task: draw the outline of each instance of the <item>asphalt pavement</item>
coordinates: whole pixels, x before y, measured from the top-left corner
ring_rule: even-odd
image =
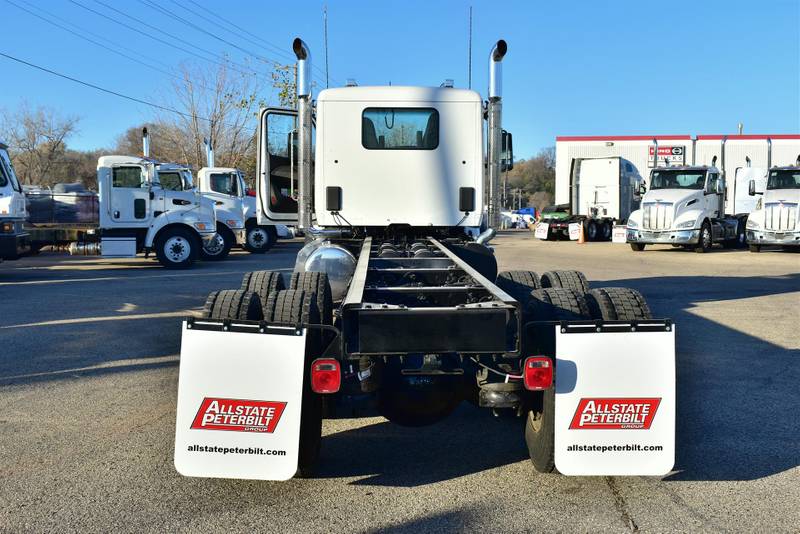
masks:
[[[53,253],[0,264],[0,531],[181,531],[348,532],[499,531],[664,532],[671,531],[798,532],[800,517],[800,254],[773,251],[756,254],[741,250],[697,254],[668,247],[650,247],[641,254],[611,243],[539,242],[525,231],[504,233],[494,241],[501,269],[581,269],[594,286],[629,286],[643,291],[656,317],[671,317],[677,325],[677,456],[675,470],[665,477],[571,477],[536,474],[528,460],[520,420],[494,418],[486,411],[464,404],[444,422],[420,429],[401,428],[379,417],[325,420],[320,472],[316,478],[283,483],[183,478],[173,468],[172,461],[181,318],[200,310],[209,291],[239,287],[242,273],[263,268],[291,272],[300,242],[283,242],[265,256],[236,252],[222,263],[200,263],[188,271],[166,271],[153,259],[111,260],[70,257]]]

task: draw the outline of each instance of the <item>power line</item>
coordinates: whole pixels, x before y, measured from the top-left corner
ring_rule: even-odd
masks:
[[[219,14],[200,4],[194,0],[185,0],[222,21],[234,28],[264,43],[268,46],[278,51],[279,54],[287,55],[292,62],[294,62],[295,58],[284,51],[284,48],[270,42],[225,18]],[[312,65],[312,69],[317,70],[321,75],[325,74],[320,68],[313,64]],[[176,0],[171,0],[172,2],[177,4]]]
[[[229,59],[206,50],[195,46],[195,48],[222,59],[221,61],[205,57],[193,51],[168,41],[125,23],[112,17],[91,8],[75,0],[68,0],[73,4],[124,27],[138,34],[146,36],[168,46],[182,51],[200,59],[222,66],[229,66],[240,73],[257,76],[257,73],[234,67],[239,65]],[[119,10],[111,6],[95,0],[96,2],[101,4],[116,12],[133,20],[144,26],[153,27],[145,22],[130,16]],[[247,67],[242,68],[247,69]]]
[[[188,119],[199,119],[210,123],[214,122],[213,120],[202,116],[189,114],[175,109],[121,93],[63,74],[42,66],[35,64],[0,51],[0,56],[30,67],[47,73],[94,89],[121,98],[158,109],[164,111],[174,113]]]
[[[37,18],[61,29],[77,37],[93,44],[99,47],[126,58],[132,61],[166,75],[179,79],[181,78],[172,72],[166,70],[155,66],[127,54],[114,49],[100,42],[95,40],[56,22],[42,15],[38,14],[23,6],[18,4],[11,0],[5,0],[6,2],[31,15]],[[82,32],[99,38],[101,37],[84,29],[73,25]],[[116,45],[125,50],[131,50],[121,46]],[[152,61],[159,62],[151,58],[146,58]]]

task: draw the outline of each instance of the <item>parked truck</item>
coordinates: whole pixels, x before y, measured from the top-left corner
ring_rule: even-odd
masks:
[[[15,260],[30,250],[29,234],[24,228],[24,222],[27,217],[26,205],[23,190],[15,172],[8,153],[8,146],[0,140],[0,263],[4,260]]]
[[[252,253],[265,253],[273,247],[279,238],[288,238],[293,235],[284,224],[258,224],[255,191],[247,187],[243,174],[239,169],[215,166],[213,148],[209,141],[205,140],[207,166],[200,169],[197,174],[198,189],[203,196],[209,198],[215,203],[217,219],[217,236],[204,250],[204,257],[213,258],[221,258],[226,256],[233,246],[238,246]]]
[[[410,427],[437,423],[465,400],[495,412],[517,415],[525,420],[525,438],[533,465],[538,471],[578,475],[661,475],[671,470],[674,458],[675,394],[674,324],[668,319],[654,319],[642,295],[628,288],[590,288],[584,275],[574,270],[500,272],[490,242],[500,224],[501,119],[502,115],[501,64],[508,48],[499,40],[491,49],[487,104],[476,91],[449,87],[348,87],[323,90],[313,104],[310,51],[303,41],[296,38],[298,110],[262,109],[258,134],[258,222],[271,223],[277,215],[298,225],[307,237],[290,278],[271,270],[246,273],[240,289],[215,291],[208,296],[202,315],[183,322],[174,457],[176,470],[188,476],[282,480],[313,474],[321,443],[321,418],[335,414],[338,405],[367,401],[392,422]],[[298,175],[298,201],[293,212],[280,196],[287,175]],[[296,170],[287,145],[296,121],[299,143]],[[481,231],[486,197],[489,228]]]
[[[747,214],[726,214],[727,192],[725,175],[716,166],[716,159],[714,155],[711,166],[675,166],[657,167],[651,171],[647,192],[643,196],[640,209],[632,213],[627,222],[626,239],[633,251],[644,251],[646,244],[669,244],[698,252],[709,252],[714,244],[721,244],[728,249],[745,245]]]
[[[60,245],[68,246],[72,254],[98,255],[117,258],[132,257],[141,252],[147,254],[154,252],[162,266],[173,269],[189,268],[199,257],[203,244],[212,240],[216,234],[213,202],[203,199],[191,186],[190,177],[181,166],[160,164],[150,159],[133,156],[112,155],[99,158],[97,170],[98,193],[67,187],[30,191],[26,195],[30,210],[29,225],[33,246]]]
[[[621,157],[589,158],[573,160],[573,167],[571,175],[571,221],[583,225],[586,238],[591,241],[601,240],[606,241],[611,239],[614,224],[625,224],[630,214],[638,208],[641,200],[641,190],[642,178],[631,162]]]
[[[760,196],[756,205],[756,209],[751,212],[746,222],[748,247],[751,252],[760,252],[763,246],[777,245],[787,250],[800,250],[800,200],[800,155],[794,165],[769,168],[765,190],[760,185],[755,178],[750,180],[748,188],[750,197]]]

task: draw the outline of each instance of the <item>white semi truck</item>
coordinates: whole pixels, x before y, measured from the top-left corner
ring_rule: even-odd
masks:
[[[243,173],[237,168],[215,167],[213,148],[210,142],[205,140],[207,166],[200,169],[197,174],[198,189],[203,196],[210,199],[215,203],[217,220],[217,236],[203,251],[205,257],[210,259],[226,257],[232,247],[239,246],[252,253],[265,253],[274,246],[278,238],[288,238],[293,236],[284,224],[258,224],[255,191],[247,188]]]
[[[0,140],[0,263],[4,260],[15,260],[30,250],[29,234],[24,228],[24,223],[27,218],[26,203],[22,187],[16,175],[7,150],[8,146]]]
[[[747,214],[726,214],[727,196],[725,176],[716,165],[715,155],[710,166],[677,166],[657,167],[651,171],[647,191],[642,198],[640,209],[632,213],[627,222],[626,239],[633,251],[644,251],[646,244],[667,244],[706,253],[717,243],[727,247],[744,246]]]
[[[568,219],[540,223],[547,227],[540,230],[540,234],[551,240],[560,237],[569,237],[569,224],[583,224],[585,237],[591,241],[611,239],[613,226],[617,224],[625,224],[631,213],[639,208],[642,191],[642,178],[632,163],[621,157],[608,157],[606,158],[578,158],[573,160],[573,166],[570,175],[570,215]]]
[[[755,178],[751,179],[748,187],[750,197],[760,196],[756,204],[756,209],[751,212],[747,220],[747,240],[751,252],[760,252],[762,246],[780,246],[788,250],[800,250],[800,201],[800,155],[793,166],[772,167],[768,170],[765,190]]]
[[[213,202],[203,199],[191,186],[191,176],[180,166],[161,165],[149,159],[135,156],[112,155],[99,157],[97,169],[98,195],[87,191],[70,192],[36,190],[27,193],[27,201],[32,208],[29,220],[34,246],[55,244],[69,246],[72,254],[98,255],[117,258],[132,257],[141,252],[154,252],[162,266],[173,269],[189,268],[199,257],[203,244],[215,239],[216,229]]]
[[[367,398],[389,421],[408,426],[430,425],[449,415],[463,401],[524,418],[527,450],[536,470],[571,475],[664,475],[674,462],[675,388],[674,323],[653,318],[642,295],[628,288],[589,288],[585,275],[571,270],[497,272],[497,260],[488,244],[500,223],[500,184],[502,124],[501,64],[508,47],[499,40],[490,51],[489,88],[486,104],[477,92],[453,87],[348,87],[323,90],[314,104],[311,92],[311,55],[304,41],[296,38],[298,110],[268,109],[261,112],[258,136],[258,218],[263,225],[279,220],[298,225],[307,237],[290,278],[270,270],[246,273],[240,289],[215,291],[208,296],[202,317],[186,318],[182,333],[174,459],[176,470],[187,476],[281,480],[313,474],[320,447],[322,416],[334,414],[336,406]],[[285,197],[285,177],[297,174],[298,202],[292,206]],[[296,123],[299,161],[294,170],[289,143]],[[481,232],[486,196],[490,227]]]

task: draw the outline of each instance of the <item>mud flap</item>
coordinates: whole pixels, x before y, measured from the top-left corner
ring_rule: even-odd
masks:
[[[174,462],[176,470],[185,476],[272,480],[287,480],[295,475],[298,465],[299,441],[306,341],[306,332],[292,327],[267,327],[255,324],[244,325],[197,320],[183,323],[177,407]]]
[[[556,327],[556,376],[554,458],[557,469],[564,475],[665,475],[673,468],[675,454],[675,328],[669,322],[654,322],[646,324],[562,325]]]

